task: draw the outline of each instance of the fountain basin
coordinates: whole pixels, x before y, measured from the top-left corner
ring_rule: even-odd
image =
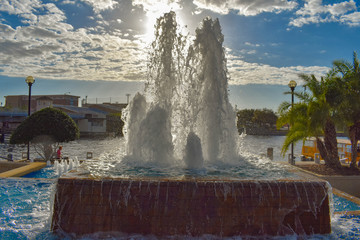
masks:
[[[201,236],[207,234],[224,237],[229,236],[279,236],[297,234],[327,234],[331,232],[329,203],[329,191],[327,182],[323,181],[279,180],[263,180],[259,181],[232,179],[182,178],[143,178],[129,179],[125,178],[99,179],[84,176],[76,177],[66,175],[58,179],[51,230],[55,232],[62,231],[79,236],[99,232],[109,232],[136,233],[146,235],[165,236],[174,235]]]

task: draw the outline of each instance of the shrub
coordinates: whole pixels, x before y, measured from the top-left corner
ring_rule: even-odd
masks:
[[[13,133],[10,139],[10,144],[19,144],[31,142],[35,144],[35,150],[36,148],[36,144],[39,144],[42,153],[38,152],[45,160],[49,160],[54,154],[57,146],[60,142],[66,142],[74,140],[79,138],[79,130],[75,122],[65,113],[60,110],[49,107],[36,112],[24,120],[17,128]],[[50,152],[50,148],[52,149]]]

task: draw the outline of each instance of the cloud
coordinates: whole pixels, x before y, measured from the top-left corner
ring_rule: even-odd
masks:
[[[85,29],[77,29],[79,30],[60,34],[55,40],[52,36],[39,41],[32,41],[24,38],[24,41],[4,40],[0,40],[0,62],[2,62],[2,74],[10,76],[22,76],[25,72],[41,78],[60,79],[97,80],[131,80],[137,77],[137,80],[145,80],[146,62],[146,53],[140,42],[123,39],[107,34],[99,35],[90,33]],[[26,32],[34,30],[22,27],[17,29],[18,32],[22,31]],[[121,71],[118,70],[121,65]],[[131,79],[127,79],[130,75]],[[46,33],[45,31],[40,34]]]
[[[14,29],[10,26],[3,24],[0,23],[0,33],[5,36],[8,37],[12,37],[14,34],[15,33],[15,29]]]
[[[247,46],[256,47],[260,47],[260,44],[256,44],[248,42],[243,43]]]
[[[17,77],[27,74],[33,75],[39,78],[60,79],[95,80],[135,80],[145,80],[146,62],[146,49],[143,42],[139,41],[135,36],[124,38],[121,29],[114,29],[110,31],[106,28],[111,22],[104,19],[102,26],[86,27],[75,28],[67,22],[66,14],[53,3],[41,4],[37,1],[17,0],[0,5],[1,11],[16,16],[23,25],[14,28],[4,22],[0,24],[0,67],[2,75]],[[112,1],[86,1],[99,11],[111,8],[117,5]],[[118,24],[123,24],[123,21],[113,20]],[[102,17],[99,12],[98,19]],[[130,28],[126,29],[131,32]]]
[[[298,27],[302,27],[303,25],[317,23],[338,22],[346,24],[350,26],[360,26],[360,14],[356,11],[357,9],[356,2],[352,0],[339,3],[335,3],[326,5],[322,4],[322,0],[307,0],[303,7],[301,8],[295,13],[296,17],[292,19],[289,24],[291,26]]]
[[[51,3],[43,4],[39,1],[29,0],[17,0],[0,4],[0,10],[18,18],[19,26],[13,26],[4,21],[0,22],[0,70],[2,75],[21,77],[25,75],[32,75],[38,78],[57,79],[132,81],[146,80],[147,49],[143,39],[145,31],[142,22],[146,20],[144,13],[149,17],[159,17],[158,12],[172,7],[177,9],[181,8],[181,1],[162,0],[163,8],[158,9],[154,1],[139,0],[119,2],[111,1],[97,1],[83,0],[96,11],[96,17],[91,19],[86,15],[86,21],[82,18],[75,19],[86,23],[82,25],[79,24],[75,27],[71,25],[67,14],[55,4]],[[230,84],[239,85],[251,83],[274,84],[286,85],[290,79],[298,79],[297,73],[313,73],[317,75],[324,75],[330,68],[320,66],[308,67],[297,66],[280,68],[264,64],[246,62],[242,57],[227,54]],[[200,8],[215,10],[220,13],[234,10],[243,15],[254,15],[264,12],[276,12],[294,9],[296,2],[275,0],[267,1],[230,1],[198,0],[193,2]],[[330,8],[326,8],[327,13],[337,17],[341,22],[356,24],[360,16],[355,13],[348,13],[349,5],[334,5]],[[312,14],[314,18],[325,10],[318,4],[313,8],[299,9],[298,16],[308,17]],[[264,45],[245,42],[246,48],[238,52],[243,55],[255,54],[258,49]],[[79,4],[73,4],[73,0],[65,2],[71,5],[75,13]],[[127,4],[125,8],[119,4]],[[309,0],[308,4],[315,3]],[[150,25],[152,32],[154,27]],[[104,11],[110,9],[114,11]],[[307,24],[305,19],[303,24]]]
[[[112,9],[119,3],[113,0],[80,0],[88,4],[93,7],[95,13],[98,13],[105,10],[110,9]]]
[[[250,63],[240,59],[236,56],[229,55],[227,63],[228,67],[229,77],[230,77],[229,84],[234,85],[242,85],[254,83],[259,84],[268,84],[287,85],[290,80],[296,80],[300,85],[301,81],[297,75],[301,73],[309,74],[313,74],[318,77],[325,75],[330,69],[330,68],[322,66],[312,66],[308,67],[302,66],[276,67],[264,64],[254,63]]]
[[[34,26],[31,26],[23,29],[25,30],[21,32],[24,37],[28,37],[45,38],[57,38],[58,36],[58,34],[57,34],[53,31],[46,29]]]
[[[221,14],[227,14],[232,10],[236,11],[239,15],[250,16],[254,16],[264,12],[273,12],[278,13],[280,12],[294,9],[297,5],[296,1],[272,0],[225,0],[227,1],[219,0],[194,0],[194,4],[200,9],[204,9],[212,11]]]
[[[156,0],[158,1],[150,0],[133,0],[132,3],[134,5],[139,5],[143,7],[146,12],[163,12],[161,13],[167,12],[171,10],[175,11],[180,9],[182,8],[180,2],[180,0]]]
[[[353,13],[341,16],[339,21],[342,23],[346,24],[350,26],[360,26],[360,12],[355,12]]]
[[[32,13],[36,8],[40,8],[42,5],[41,1],[37,0],[20,0],[16,1],[1,1],[0,7],[0,11],[7,12],[10,14],[15,14],[13,15],[20,14],[24,15],[27,14],[32,14]]]

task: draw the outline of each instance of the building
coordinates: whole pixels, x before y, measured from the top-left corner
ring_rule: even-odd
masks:
[[[36,99],[36,110],[34,111],[38,111],[44,108],[48,107],[52,107],[53,105],[53,99],[47,96],[43,96]]]
[[[113,134],[113,136],[123,136],[123,129],[124,123],[120,116],[121,116],[122,110],[127,107],[128,104],[122,103],[112,103],[92,104],[88,104],[83,102],[83,106],[95,110],[103,112],[106,116],[106,132],[109,133]]]
[[[86,107],[69,106],[63,105],[53,105],[53,107],[59,109],[69,115],[75,122],[79,128],[80,134],[82,137],[89,136],[103,136],[107,134],[106,127],[107,122],[106,121],[106,113],[103,112],[96,109],[93,109]]]
[[[31,112],[32,112],[36,111],[38,106],[36,105],[38,104],[37,100],[40,99],[42,104],[44,100],[48,102],[50,98],[51,99],[53,104],[60,105],[74,106],[78,106],[79,104],[79,96],[70,95],[66,94],[61,94],[63,95],[32,95],[31,98],[31,108],[30,106]],[[10,96],[5,96],[5,108],[10,109],[28,109],[28,95],[8,95]]]

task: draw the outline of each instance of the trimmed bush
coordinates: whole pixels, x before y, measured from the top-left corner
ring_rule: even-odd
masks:
[[[36,137],[45,135],[50,137],[56,142],[66,142],[74,140],[79,138],[79,130],[76,124],[67,114],[60,110],[49,107],[36,112],[23,121],[17,128],[12,135],[10,139],[10,144],[17,144],[26,143],[32,141]]]

